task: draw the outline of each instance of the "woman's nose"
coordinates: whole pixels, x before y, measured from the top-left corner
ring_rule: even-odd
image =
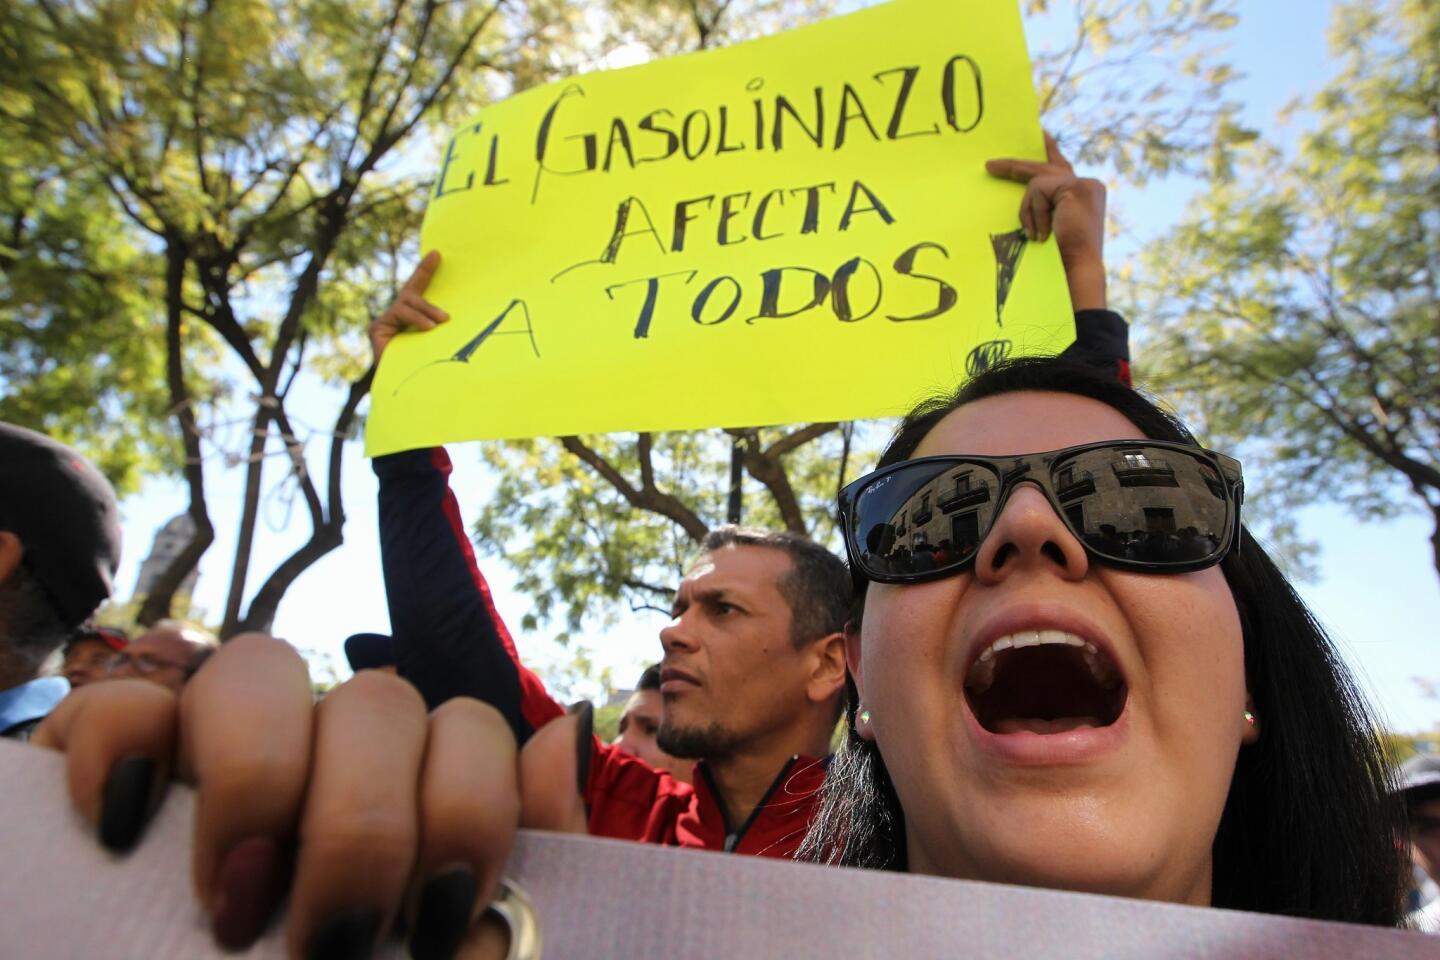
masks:
[[[1017,571],[1029,568],[1042,569],[1048,568],[1066,579],[1082,579],[1088,571],[1088,556],[1083,546],[1076,538],[1040,489],[1034,483],[1022,481],[1012,490],[979,550],[975,564],[975,576],[979,581],[997,583]]]

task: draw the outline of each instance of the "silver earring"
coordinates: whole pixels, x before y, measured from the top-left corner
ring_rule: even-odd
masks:
[[[862,708],[857,715],[857,724],[869,725],[871,721],[871,710]]]
[[[1248,725],[1254,726],[1257,721],[1256,715],[1248,709],[1244,711],[1244,718]]]

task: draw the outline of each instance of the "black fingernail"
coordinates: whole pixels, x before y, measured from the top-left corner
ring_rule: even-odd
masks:
[[[577,717],[576,754],[577,788],[582,798],[586,795],[592,750],[592,745],[594,722],[594,711],[593,704],[587,700],[577,702],[570,707],[568,712]]]
[[[354,908],[334,916],[311,935],[306,952],[307,960],[358,960],[370,956],[380,924],[380,912],[369,908]]]
[[[99,841],[108,849],[121,853],[128,852],[138,841],[147,822],[156,766],[154,758],[133,756],[118,760],[112,767],[104,786],[99,825]]]
[[[218,944],[227,951],[239,951],[247,948],[260,936],[283,896],[286,888],[287,857],[280,843],[271,837],[259,836],[238,842],[222,859],[215,879],[215,899],[212,909],[212,930]]]
[[[477,891],[477,881],[472,870],[462,867],[432,877],[423,888],[416,915],[413,933],[409,941],[409,951],[413,960],[448,960],[453,957],[468,932]]]

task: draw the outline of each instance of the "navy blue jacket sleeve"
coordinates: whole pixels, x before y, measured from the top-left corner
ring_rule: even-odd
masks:
[[[1117,313],[1106,308],[1075,311],[1076,340],[1059,355],[1063,358],[1078,361],[1112,373],[1127,386],[1131,384],[1130,358],[1128,339],[1128,323]]]
[[[431,709],[456,696],[474,697],[492,705],[505,716],[522,745],[537,728],[565,711],[548,694],[539,678],[521,663],[511,635],[498,614],[461,519],[457,501],[449,488],[450,460],[442,448],[406,452],[375,458],[372,465],[379,480],[379,523],[382,563],[399,674],[417,687]]]

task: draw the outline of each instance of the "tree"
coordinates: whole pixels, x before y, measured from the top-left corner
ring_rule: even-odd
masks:
[[[147,473],[164,468],[185,478],[197,534],[141,606],[142,623],[168,614],[177,587],[214,540],[206,487],[216,468],[245,471],[240,530],[224,617],[224,634],[269,627],[281,598],[300,573],[340,543],[345,516],[341,495],[342,446],[356,435],[370,377],[362,330],[393,293],[396,263],[411,258],[440,138],[467,112],[495,97],[595,64],[618,45],[645,44],[660,53],[676,22],[711,36],[729,12],[756,29],[791,0],[614,0],[600,8],[575,0],[466,4],[411,0],[149,0],[145,2],[24,0],[0,10],[0,47],[8,67],[0,81],[0,127],[11,163],[0,174],[0,370],[7,387],[0,414],[78,442],[126,493]],[[310,538],[252,590],[251,549],[266,498],[301,504],[310,521]],[[304,424],[296,414],[295,394],[334,398],[329,423]]]
[[[60,192],[61,168],[49,146],[19,137],[0,106],[0,140],[6,143],[7,161],[0,169],[0,374],[0,420],[25,424],[89,452],[121,494],[134,491],[141,478],[175,455],[167,428],[163,339],[147,335],[152,320],[148,305],[157,295],[148,253],[114,231],[104,212],[110,199],[102,184],[80,182]],[[97,341],[114,345],[102,358],[94,355]]]
[[[390,293],[397,259],[413,241],[428,186],[423,167],[403,156],[410,144],[435,136],[484,99],[490,81],[503,91],[551,75],[549,32],[564,40],[578,21],[573,4],[537,3],[511,13],[502,3],[462,4],[384,0],[77,2],[31,0],[0,13],[0,45],[8,66],[0,86],[0,117],[8,140],[43,162],[41,175],[7,174],[4,333],[32,357],[55,357],[50,369],[24,377],[26,403],[48,406],[20,419],[85,421],[88,402],[144,400],[114,419],[150,430],[168,414],[181,450],[140,433],[186,480],[196,535],[146,599],[138,618],[148,623],[168,613],[176,588],[214,539],[206,496],[207,462],[218,454],[246,470],[240,530],[223,625],[224,634],[270,627],[280,600],[298,575],[342,541],[341,447],[356,431],[358,409],[372,379],[360,331]],[[311,537],[267,576],[245,606],[253,541],[271,455],[285,464],[285,480],[310,516]],[[289,397],[303,377],[316,376],[340,396],[332,421],[307,435],[294,418]],[[109,357],[93,384],[74,383],[96,351],[98,334]],[[77,338],[71,329],[91,308],[101,322]],[[238,421],[245,426],[238,444],[226,446],[223,427]],[[72,401],[62,408],[50,399],[73,386]],[[319,439],[322,452],[313,464],[306,439]],[[134,454],[111,475],[140,466]],[[104,422],[106,440],[126,432]]]
[[[534,0],[525,4],[456,4],[415,0],[144,0],[23,0],[0,10],[0,49],[10,67],[0,78],[0,129],[13,163],[0,178],[0,342],[7,395],[0,413],[79,440],[127,489],[157,465],[184,477],[198,534],[143,605],[142,621],[165,615],[178,585],[214,539],[206,488],[216,468],[243,468],[246,483],[223,630],[267,627],[294,578],[341,541],[344,517],[340,486],[342,444],[356,433],[369,380],[360,329],[392,295],[397,262],[410,259],[438,139],[461,113],[497,96],[620,56],[662,55],[766,33],[826,13],[827,0]],[[779,431],[538,443],[486,452],[511,470],[549,464],[570,491],[601,491],[591,503],[602,558],[546,556],[568,531],[540,526],[508,544],[545,616],[552,607],[551,581],[567,584],[558,599],[572,623],[625,597],[632,605],[654,604],[700,531],[732,512],[709,492],[745,494],[744,518],[825,535],[833,489],[880,435],[852,425],[808,425]],[[1035,56],[1040,83],[1056,132],[1084,150],[1113,154],[1130,177],[1163,172],[1228,141],[1227,73],[1199,70],[1205,48],[1231,19],[1224,2],[1193,0],[1155,12],[1148,0],[1081,0],[1064,42]],[[251,590],[251,547],[262,502],[277,495],[302,504],[312,531],[309,540]],[[1161,87],[1117,93],[1100,106],[1070,93],[1172,50],[1197,64]],[[308,426],[295,417],[294,395],[315,395],[317,381],[335,406],[325,422]],[[1036,24],[1065,12],[1040,0],[1030,0]],[[526,509],[543,500],[518,494],[505,503]],[[1136,140],[1146,130],[1165,131],[1159,141]],[[99,342],[113,362],[92,363]]]
[[[727,520],[731,450],[739,448],[749,494],[745,499],[745,522],[833,540],[833,503],[855,447],[856,427],[813,423],[797,427],[733,431],[710,431],[540,440],[484,445],[483,454],[499,479],[493,495],[483,504],[476,524],[479,545],[501,555],[517,573],[517,588],[532,598],[533,606],[522,618],[522,628],[533,629],[560,613],[572,631],[589,615],[613,623],[619,609],[668,611],[674,586],[709,529]]]
[[[1418,506],[1434,518],[1433,559],[1440,574],[1440,261],[1440,7],[1422,0],[1392,0],[1386,4],[1354,3],[1338,6],[1331,32],[1331,48],[1341,66],[1333,81],[1305,104],[1293,104],[1286,114],[1304,121],[1293,146],[1259,141],[1241,152],[1233,180],[1216,182],[1198,198],[1179,227],[1153,246],[1142,268],[1141,311],[1160,326],[1155,342],[1146,344],[1147,365],[1169,394],[1182,394],[1211,441],[1244,446],[1272,477],[1265,491],[1282,507],[1327,500],[1344,502],[1362,517],[1386,517]]]
[[[1224,59],[1220,40],[1239,22],[1234,3],[1226,0],[1192,0],[1163,4],[1147,0],[1026,0],[1025,10],[1042,116],[1078,170],[1107,167],[1126,182],[1140,187],[1153,177],[1205,169],[1224,174],[1234,148],[1255,138],[1237,119],[1239,104],[1226,96],[1236,73]]]
[[[844,483],[873,462],[889,424],[828,423],[750,430],[568,438],[485,445],[483,455],[499,476],[494,494],[483,504],[475,528],[480,547],[505,560],[533,605],[521,623],[526,630],[563,616],[562,644],[587,618],[608,625],[627,612],[668,609],[674,586],[709,529],[729,519],[802,533],[839,550],[834,521],[835,495]],[[1236,22],[1231,3],[1196,0],[1158,10],[1148,0],[1084,0],[1064,6],[1033,0],[1027,3],[1037,78],[1048,128],[1091,165],[1106,162],[1133,182],[1191,167],[1225,168],[1228,151],[1251,136],[1235,121],[1236,105],[1224,97],[1234,74],[1215,61],[1214,41]],[[730,26],[753,21],[713,1],[691,22],[687,40],[693,48],[732,38]],[[652,49],[670,49],[680,41],[670,35],[649,44]],[[1183,69],[1154,69],[1168,57]]]

